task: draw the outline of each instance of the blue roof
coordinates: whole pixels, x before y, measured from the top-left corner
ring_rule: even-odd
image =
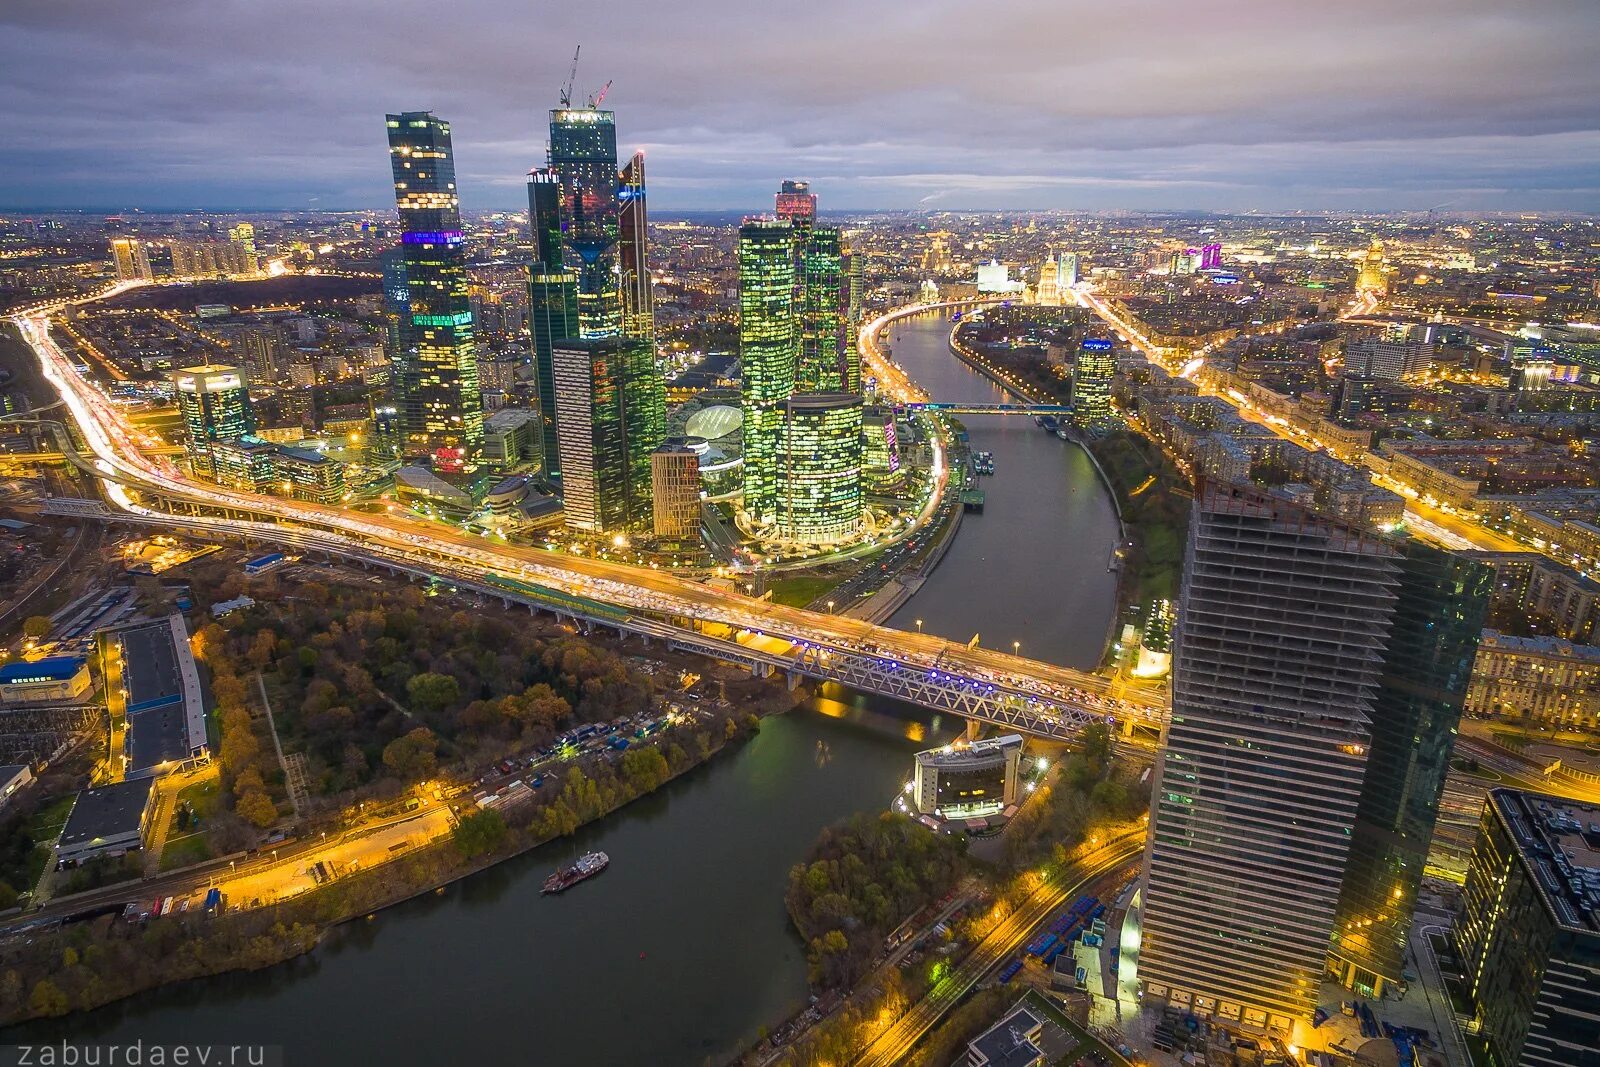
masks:
[[[13,663],[0,669],[0,684],[8,684],[26,680],[30,681],[43,679],[58,681],[71,679],[82,669],[86,661],[83,657],[61,656],[46,658],[31,662]]]

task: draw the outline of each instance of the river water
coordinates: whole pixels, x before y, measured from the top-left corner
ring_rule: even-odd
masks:
[[[267,1044],[283,1046],[287,1065],[483,1063],[694,1065],[718,1061],[805,1002],[804,947],[789,925],[782,898],[788,874],[824,825],[856,812],[880,810],[910,773],[912,752],[955,735],[960,722],[835,689],[793,713],[767,720],[754,740],[565,842],[554,843],[445,890],[345,926],[312,956],[255,974],[233,975],[167,988],[86,1015],[0,1034],[0,1042],[33,1041]],[[1114,607],[1106,560],[1117,532],[1111,508],[1082,452],[1017,416],[967,418],[973,447],[995,451],[998,475],[985,479],[986,514],[969,516],[948,555],[921,591],[892,622],[965,640],[976,630],[991,648],[1022,640],[1025,654],[1085,667],[1097,661]],[[940,399],[990,400],[998,394],[945,350],[946,321],[926,317],[897,325],[894,355]],[[608,872],[560,897],[541,897],[540,884],[550,869],[593,847],[613,857]]]

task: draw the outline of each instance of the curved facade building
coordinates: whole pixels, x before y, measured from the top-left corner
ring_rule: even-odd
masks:
[[[776,486],[776,534],[781,539],[815,545],[835,544],[858,536],[862,523],[861,463],[862,398],[856,394],[831,392],[794,394],[784,405],[778,445]]]

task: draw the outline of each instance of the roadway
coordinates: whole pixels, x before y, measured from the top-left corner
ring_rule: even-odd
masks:
[[[435,524],[423,525],[396,513],[366,514],[278,497],[267,497],[193,481],[166,458],[147,454],[161,442],[129,425],[119,407],[93,383],[84,379],[49,334],[49,307],[12,319],[40,360],[44,376],[61,393],[88,448],[107,495],[116,507],[133,514],[162,515],[134,499],[128,491],[251,513],[281,527],[291,527],[380,560],[400,560],[457,578],[474,576],[492,584],[510,580],[680,622],[698,630],[708,622],[790,641],[797,662],[807,645],[860,654],[890,656],[904,664],[968,681],[978,688],[1000,686],[1073,705],[1089,713],[1159,719],[1164,709],[1140,695],[1113,696],[1108,678],[996,651],[953,644],[937,637],[901,631],[846,617],[778,605],[703,584],[663,568],[638,566],[590,556],[498,542]],[[238,529],[249,524],[229,520],[226,525]]]
[[[1132,863],[1142,855],[1145,833],[1141,830],[1113,838],[1090,851],[1054,879],[1046,881],[1018,909],[1004,919],[953,970],[884,1032],[854,1061],[855,1067],[888,1067],[906,1056],[920,1039],[988,973],[1026,945],[1038,925],[1097,883],[1113,881],[1131,869]]]

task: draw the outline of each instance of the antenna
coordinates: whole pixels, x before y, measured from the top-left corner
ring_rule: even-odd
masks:
[[[568,79],[560,95],[560,104],[562,108],[570,107],[572,92],[581,51],[581,43],[575,50]]]
[[[591,99],[588,106],[593,109],[598,107],[605,97],[614,80],[609,80]]]

